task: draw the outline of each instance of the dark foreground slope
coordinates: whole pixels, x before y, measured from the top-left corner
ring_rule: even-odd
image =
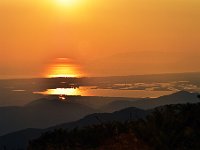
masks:
[[[72,130],[77,127],[80,128],[81,128],[92,125],[97,125],[115,121],[123,122],[133,120],[141,119],[146,117],[149,112],[140,109],[134,108],[128,108],[123,110],[112,113],[97,113],[84,117],[84,118],[74,122],[58,125],[50,128],[44,129],[28,129],[13,133],[0,137],[0,149],[4,149],[2,148],[5,147],[10,150],[11,149],[25,149],[25,148],[28,144],[29,140],[31,140],[39,137],[41,134],[42,133],[49,131],[53,131],[55,129],[61,129],[59,128],[65,129]]]
[[[196,93],[191,93],[183,91],[174,94],[153,99],[128,100],[125,98],[114,98],[116,102],[112,102],[98,110],[89,107],[79,103],[82,99],[86,104],[88,98],[89,101],[100,102],[108,100],[112,100],[112,98],[102,97],[72,97],[71,102],[61,102],[57,100],[41,99],[28,104],[23,107],[0,107],[0,133],[12,132],[13,131],[24,130],[17,132],[13,133],[0,137],[0,145],[9,145],[15,147],[23,147],[27,144],[29,139],[37,138],[41,133],[50,130],[57,128],[67,128],[71,129],[75,127],[81,127],[93,124],[97,124],[101,122],[114,121],[112,120],[123,121],[132,118],[134,119],[143,117],[140,114],[137,108],[136,110],[130,109],[135,113],[121,113],[126,115],[117,114],[117,111],[114,116],[108,113],[90,115],[78,121],[70,123],[62,124],[63,122],[67,122],[79,119],[89,114],[97,112],[110,112],[122,109],[129,107],[148,108],[152,109],[154,107],[168,104],[187,103],[194,103],[199,101]],[[55,127],[46,130],[34,129],[37,128],[46,128],[50,126],[53,126]],[[62,125],[55,126],[56,124],[61,124]],[[120,102],[119,99],[123,99]]]
[[[169,105],[157,108],[144,120],[133,121],[129,121],[124,123],[119,122],[115,122],[106,124],[95,125],[79,130],[75,129],[71,131],[59,129],[52,132],[48,132],[43,134],[40,138],[31,141],[28,147],[28,150],[50,150],[48,149],[56,150],[60,149],[67,150],[80,149],[115,150],[135,150],[137,149],[146,150],[200,150],[200,103],[195,104],[185,104]]]
[[[81,104],[70,102],[71,103],[66,102],[62,102],[56,99],[51,100],[47,99],[40,99],[22,107],[0,107],[0,135],[20,130],[27,128],[44,128],[58,124],[77,120],[85,116],[86,115],[96,112],[97,111],[87,106]]]

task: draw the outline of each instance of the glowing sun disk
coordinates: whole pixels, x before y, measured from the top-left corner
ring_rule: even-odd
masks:
[[[63,5],[73,5],[78,2],[77,1],[77,0],[56,0],[58,4]]]
[[[46,75],[44,76],[52,78],[62,77],[66,78],[64,77],[79,77],[83,76],[83,74],[80,68],[80,65],[79,65],[72,61],[74,60],[63,58],[57,58],[52,64],[48,65],[48,66],[45,72]]]
[[[75,77],[79,76],[77,70],[74,68],[76,67],[68,66],[62,64],[60,65],[55,65],[49,68],[50,72],[48,75],[50,77]]]

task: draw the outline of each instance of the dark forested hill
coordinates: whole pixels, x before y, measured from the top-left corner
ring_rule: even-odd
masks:
[[[136,99],[126,98],[89,97],[69,97],[69,101],[65,102],[60,101],[57,99],[41,99],[31,102],[24,106],[20,107],[0,107],[0,135],[9,133],[28,128],[46,128],[58,124],[68,122],[75,121],[89,114],[100,112],[112,112],[127,108],[128,107],[136,107],[142,109],[151,109],[160,106],[168,104],[187,103],[194,103],[199,101],[196,93],[191,93],[183,91],[170,95],[164,96],[157,98]],[[105,103],[105,106],[100,105],[99,104],[100,108],[90,103]]]
[[[59,125],[49,128],[41,130],[42,129],[28,129],[13,133],[0,137],[0,144],[1,146],[6,145],[7,149],[22,148],[26,147],[28,143],[29,140],[39,137],[43,132],[52,131],[55,129],[60,129],[58,128],[67,129],[73,129],[77,127],[81,128],[92,125],[104,124],[105,123],[116,121],[122,122],[134,120],[145,118],[146,116],[149,112],[136,108],[126,108],[126,109],[112,113],[97,113],[89,115],[85,117],[84,118],[74,122],[68,123],[63,124]]]
[[[135,107],[143,109],[151,109],[160,106],[170,104],[175,104],[190,103],[194,103],[199,102],[199,100],[197,96],[199,94],[195,93],[191,93],[186,91],[181,91],[170,95],[162,96],[158,98],[154,98],[148,99],[150,98],[144,99],[142,99],[134,101],[126,100],[127,101],[123,100],[114,101],[102,107],[101,110],[106,111],[106,112],[119,110],[128,107]]]
[[[89,126],[83,129],[75,129],[71,131],[61,129],[50,132],[45,133],[37,139],[31,141],[28,147],[28,150],[46,150],[51,149],[53,150],[62,149],[66,150],[71,149],[80,149],[115,150],[136,150],[138,149],[145,150],[200,150],[200,103],[195,104],[183,104],[169,105],[161,107],[156,108],[145,120],[129,121],[124,123],[118,122],[107,123],[98,125]]]
[[[114,98],[117,101],[114,101],[97,110],[84,105],[78,102],[78,100],[67,102],[62,102],[55,99],[54,100],[48,99],[42,99],[34,101],[22,107],[0,107],[0,132],[3,133],[21,130],[21,131],[13,133],[0,137],[0,145],[8,145],[16,148],[17,146],[22,147],[27,144],[29,140],[39,136],[43,132],[44,132],[58,128],[65,128],[72,129],[76,127],[82,127],[87,126],[93,124],[106,123],[112,121],[124,121],[138,119],[143,118],[150,111],[145,111],[137,108],[152,109],[157,106],[161,106],[167,104],[195,103],[199,101],[196,93],[191,93],[183,91],[174,94],[153,99],[127,100],[128,99],[117,100],[120,98]],[[89,97],[90,102],[93,98],[94,101],[110,100],[113,98],[96,97]],[[112,113],[94,113],[97,112],[110,112],[114,111],[124,109],[123,111],[119,111]],[[82,99],[86,101],[88,97],[77,97],[76,99]],[[71,121],[75,121],[74,122],[62,124],[62,123]],[[47,129],[42,130],[34,128],[47,128]],[[27,128],[31,128],[33,129],[22,130]],[[126,108],[128,107],[135,107],[133,108]],[[54,126],[50,128],[46,127]],[[79,119],[83,117],[83,119]]]

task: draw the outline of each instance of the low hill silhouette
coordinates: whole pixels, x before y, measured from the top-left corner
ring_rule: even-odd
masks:
[[[168,104],[187,103],[194,103],[199,101],[196,93],[192,93],[181,91],[180,92],[165,96],[157,98],[135,99],[126,98],[98,97],[69,97],[69,102],[63,102],[56,99],[49,99],[45,98],[41,99],[31,102],[24,106],[20,107],[0,107],[0,135],[9,133],[28,128],[45,128],[59,124],[67,122],[75,121],[89,114],[100,112],[112,112],[127,108],[128,107],[135,107],[143,109],[152,109],[156,107]],[[104,103],[105,101],[105,106],[99,105],[99,107],[95,106],[90,103]],[[90,107],[94,106],[94,108]]]
[[[83,117],[86,115],[96,112],[97,111],[87,106],[81,104],[70,102],[63,102],[56,99],[51,100],[47,99],[41,99],[36,101],[35,101],[28,104],[22,107],[1,107],[0,110],[0,135],[4,134],[27,128],[43,128],[61,123],[66,122],[74,121]]]
[[[106,123],[98,125],[89,126],[85,128],[81,129],[76,129],[69,131],[70,130],[57,129],[52,132],[47,132],[43,134],[37,139],[33,140],[29,143],[28,150],[36,150],[43,149],[41,150],[55,149],[80,149],[87,150],[85,149],[108,150],[139,150],[137,149],[146,150],[200,150],[200,137],[199,139],[200,132],[199,128],[200,118],[200,103],[195,104],[178,104],[162,106],[157,108],[143,120],[132,121],[124,122],[116,122]]]
[[[129,107],[113,113],[95,113],[87,116],[77,121],[62,124],[50,127],[50,128],[43,129],[39,129],[33,128],[20,131],[5,135],[0,137],[0,145],[5,145],[8,149],[12,149],[17,147],[20,148],[25,148],[28,144],[29,140],[33,140],[33,139],[37,138],[43,133],[51,131],[58,129],[64,129],[73,130],[77,128],[79,129],[83,129],[88,126],[101,125],[110,123],[115,122],[133,122],[142,119],[146,118],[145,117],[153,112],[154,116],[156,111],[163,112],[167,113],[163,117],[166,117],[170,119],[174,114],[172,113],[177,113],[175,109],[179,109],[186,108],[191,110],[194,105],[194,108],[200,104],[191,104],[199,101],[196,94],[183,91],[167,96],[163,96],[159,98],[155,99],[144,100],[144,102],[139,106],[147,108],[146,107],[146,105],[149,104],[151,109],[147,110],[143,110],[135,107]],[[53,101],[42,102],[38,101],[34,101],[34,102],[27,105],[27,107],[35,107],[42,103],[43,105],[39,105],[42,109],[45,104],[52,106],[51,105],[52,102],[57,104],[57,102]],[[162,104],[167,102],[172,103],[191,103],[189,104],[177,104],[164,106],[160,106]],[[132,102],[135,106],[135,104],[140,103],[140,101],[135,101],[131,102],[129,102],[130,104],[126,106],[128,106],[132,105],[131,104]],[[121,137],[132,137],[132,135],[125,135]],[[157,116],[157,120],[161,119],[162,117],[163,116]],[[146,104],[145,101],[154,101],[154,103],[151,102]],[[153,109],[151,108],[154,106],[159,106]],[[156,104],[155,100],[159,100]],[[193,113],[191,117],[195,117]],[[169,108],[172,108],[171,113]],[[122,101],[120,101],[115,102],[118,103]],[[118,109],[120,108],[116,108],[114,109]]]
[[[25,148],[28,144],[29,140],[37,138],[43,133],[48,131],[52,131],[59,128],[71,130],[75,128],[81,128],[92,125],[97,125],[115,121],[119,121],[122,122],[140,119],[145,118],[148,114],[150,112],[144,110],[132,107],[133,108],[127,108],[120,111],[117,111],[113,113],[97,113],[89,115],[77,121],[69,123],[67,123],[55,126],[45,129],[28,129],[16,132],[0,137],[0,145],[8,147],[6,148],[8,149]]]
[[[194,103],[199,102],[199,100],[197,96],[199,94],[195,93],[191,93],[186,91],[179,91],[179,92],[169,95],[158,97],[160,98],[148,98],[134,101],[126,100],[127,101],[122,100],[118,101],[114,101],[106,105],[101,108],[102,111],[106,111],[106,112],[119,110],[128,107],[135,107],[143,109],[151,109],[160,106],[170,104],[175,104],[190,103]]]

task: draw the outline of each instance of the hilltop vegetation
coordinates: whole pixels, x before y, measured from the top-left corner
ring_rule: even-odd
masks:
[[[136,121],[116,122],[109,123],[89,126],[82,129],[77,128],[70,131],[62,129],[56,129],[55,131],[49,132],[44,133],[42,136],[35,140],[30,141],[28,148],[28,150],[71,150],[86,149],[109,150],[122,150],[126,149],[134,150],[138,149],[147,150],[199,150],[200,148],[200,103],[194,104],[183,104],[169,105],[156,108],[146,119],[141,119]]]

